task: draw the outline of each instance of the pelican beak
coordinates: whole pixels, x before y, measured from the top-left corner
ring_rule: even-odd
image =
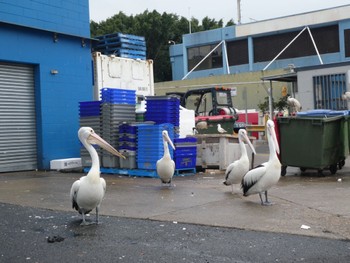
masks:
[[[254,147],[249,139],[248,135],[246,134],[244,134],[244,139],[251,149],[256,156],[256,152]]]
[[[119,157],[122,158],[126,159],[126,157],[119,152],[112,146],[98,135],[95,133],[93,133],[89,135],[88,140],[90,143],[99,145],[101,147],[110,153]]]
[[[167,133],[164,137],[165,140],[169,143],[171,147],[175,150],[175,147],[173,143]]]
[[[277,139],[277,138],[274,127],[268,127],[269,131],[271,135],[272,140],[275,146],[276,151],[279,155],[280,151],[279,146]]]

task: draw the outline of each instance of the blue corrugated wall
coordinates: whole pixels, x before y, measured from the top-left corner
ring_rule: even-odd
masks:
[[[88,0],[68,0],[64,1],[42,0],[32,1],[28,0],[18,1],[11,0],[0,2],[0,61],[18,63],[33,64],[35,71],[35,85],[37,121],[38,169],[49,169],[50,160],[62,158],[79,157],[80,145],[77,136],[77,131],[79,127],[78,102],[92,100],[93,95],[92,88],[92,70],[90,41],[86,40],[82,46],[82,37],[89,37],[89,23]],[[50,70],[57,70],[58,74],[52,75]],[[58,32],[56,43],[54,39],[54,32]]]
[[[0,21],[49,31],[53,31],[77,36],[90,37],[89,20],[89,4],[88,0],[66,0],[62,1],[54,0],[4,0],[0,2]]]

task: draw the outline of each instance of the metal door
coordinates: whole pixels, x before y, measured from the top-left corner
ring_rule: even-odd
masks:
[[[36,132],[35,103],[34,74],[34,68],[28,65],[0,63],[0,172],[5,172],[29,170],[37,169],[37,155]]]

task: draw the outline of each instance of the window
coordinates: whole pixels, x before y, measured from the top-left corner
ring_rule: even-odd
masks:
[[[254,62],[259,62],[270,61],[292,41],[300,32],[302,30],[274,35],[259,37],[253,39],[254,47]],[[339,36],[338,25],[312,29],[310,30],[320,54],[340,52],[339,43]],[[305,30],[279,57],[278,59],[285,59],[292,58],[315,55],[317,54],[308,31],[309,30]]]
[[[227,43],[227,52],[229,64],[230,66],[234,66],[238,65],[247,64],[249,63],[248,48],[248,41],[249,40],[245,39],[244,40],[232,41]]]
[[[217,44],[213,45],[209,45],[201,46],[190,48],[189,47],[187,51],[188,53],[188,71],[190,71],[206,56],[215,48]],[[223,66],[222,59],[222,47],[220,46],[215,49],[201,64],[199,64],[195,70],[202,70],[214,68],[219,68]]]
[[[350,29],[346,29],[348,30],[344,30],[344,41],[345,43],[344,42],[345,46],[345,57],[350,57]]]
[[[346,100],[343,100],[342,97],[343,94],[346,90],[346,74],[332,74],[330,75],[322,75],[313,77],[313,85],[314,93],[315,109],[322,109],[343,110],[347,110],[347,104]]]

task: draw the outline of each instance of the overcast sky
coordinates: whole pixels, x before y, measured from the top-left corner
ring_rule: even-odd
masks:
[[[237,0],[217,0],[213,1],[195,0],[179,0],[175,1],[163,0],[131,0],[127,1],[107,0],[89,0],[90,8],[90,19],[99,22],[113,16],[121,11],[127,15],[136,15],[142,13],[146,10],[152,11],[155,10],[160,13],[173,13],[188,18],[193,17],[201,21],[205,16],[215,20],[223,19],[224,23],[232,19],[237,23]],[[262,20],[302,13],[312,11],[333,7],[350,4],[350,0],[259,0],[241,0],[241,11],[242,23]]]

